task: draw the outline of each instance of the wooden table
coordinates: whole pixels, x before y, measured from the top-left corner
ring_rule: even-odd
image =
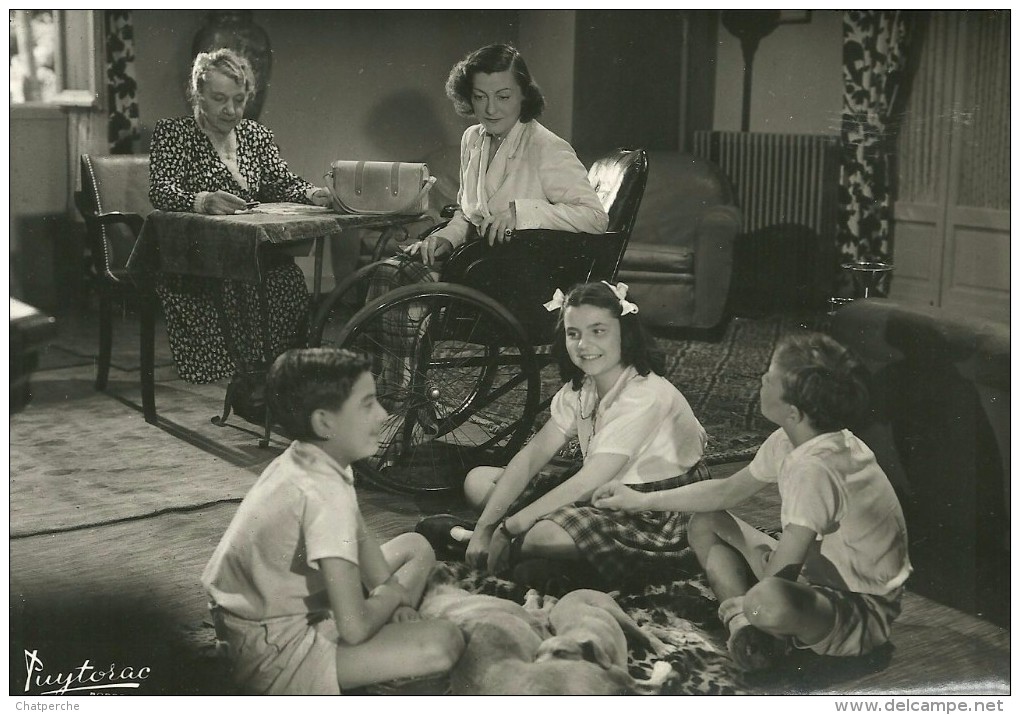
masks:
[[[311,311],[315,309],[320,297],[325,239],[352,229],[384,230],[423,220],[425,215],[395,215],[381,216],[340,214],[326,208],[296,204],[264,204],[252,211],[239,214],[218,216],[193,213],[154,211],[147,216],[127,264],[129,273],[141,291],[151,295],[157,274],[176,274],[206,278],[240,281],[263,287],[265,255],[272,250],[303,256],[315,251]],[[151,348],[142,344],[142,375],[143,409],[147,422],[154,423],[156,419],[154,400],[154,371]],[[152,342],[154,314],[144,310],[142,318],[142,342]],[[223,418],[229,414],[229,398],[228,394]],[[276,356],[266,355],[266,365]]]
[[[146,219],[128,262],[128,268],[137,283],[151,285],[151,277],[156,273],[173,273],[191,276],[237,280],[259,285],[263,278],[262,265],[266,251],[283,251],[292,255],[307,255],[314,248],[313,304],[320,294],[324,239],[351,229],[368,229],[383,230],[423,220],[424,215],[379,216],[340,214],[326,208],[296,204],[264,204],[253,211],[241,214],[218,216],[192,213],[153,211]]]

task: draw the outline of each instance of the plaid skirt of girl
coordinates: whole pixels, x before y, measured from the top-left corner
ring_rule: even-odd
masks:
[[[559,508],[543,517],[564,529],[574,541],[580,554],[607,584],[621,585],[629,579],[665,574],[674,577],[693,574],[699,567],[688,542],[687,530],[692,514],[683,512],[646,512],[628,513],[599,509],[586,502],[577,502]],[[508,511],[509,515],[515,513],[564,482],[578,472],[581,465],[576,465],[564,471],[543,471],[536,475]],[[700,462],[685,474],[652,483],[626,485],[638,491],[647,492],[662,491],[711,478],[708,467]]]

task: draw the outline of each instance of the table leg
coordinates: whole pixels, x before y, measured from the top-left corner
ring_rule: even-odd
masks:
[[[140,338],[141,384],[143,413],[145,421],[154,425],[157,421],[154,393],[154,346],[156,299],[155,294],[150,290],[143,289],[141,293],[140,308]]]
[[[313,293],[311,299],[310,313],[313,313],[317,307],[321,293],[322,274],[323,266],[324,249],[326,236],[321,236],[314,239],[314,250],[315,254],[314,261],[313,284]]]

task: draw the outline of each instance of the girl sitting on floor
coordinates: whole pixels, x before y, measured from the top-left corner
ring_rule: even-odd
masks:
[[[597,487],[616,480],[642,492],[670,489],[710,477],[701,460],[707,436],[683,395],[667,380],[654,372],[649,340],[638,318],[638,306],[626,300],[627,285],[602,282],[577,285],[565,297],[559,289],[545,308],[559,311],[553,349],[565,384],[553,398],[550,419],[505,468],[480,466],[468,473],[464,487],[469,503],[482,512],[476,525],[445,514],[426,518],[417,528],[438,547],[451,545],[451,526],[473,529],[466,553],[468,564],[497,573],[510,573],[516,582],[549,589],[549,578],[574,573],[572,585],[619,586],[624,580],[650,569],[673,569],[689,555],[687,528],[690,515],[678,512],[624,514],[593,507],[588,501]],[[577,437],[584,462],[561,475],[541,471],[570,440]]]

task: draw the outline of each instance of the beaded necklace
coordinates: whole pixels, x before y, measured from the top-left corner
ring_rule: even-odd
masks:
[[[601,400],[596,388],[596,398],[591,410],[588,414],[584,414],[583,404],[581,402],[581,391],[578,392],[578,396],[579,408],[578,406],[579,418],[582,420],[586,420],[590,419],[592,424],[592,430],[591,437],[593,437],[597,428],[597,415]]]

